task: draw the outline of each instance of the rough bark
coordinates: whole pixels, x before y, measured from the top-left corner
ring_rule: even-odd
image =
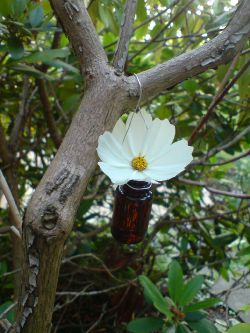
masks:
[[[73,46],[75,52],[78,57],[79,62],[83,71],[90,70],[92,72],[99,69],[104,64],[108,63],[107,57],[100,43],[99,38],[96,32],[90,17],[89,16],[87,10],[83,4],[83,1],[79,0],[50,0],[51,5],[61,24],[65,32],[68,36]]]
[[[18,306],[18,317],[14,332],[33,333],[49,333],[55,292],[64,242],[72,229],[75,213],[90,177],[96,166],[96,149],[98,138],[104,131],[111,129],[122,112],[135,105],[139,94],[137,80],[133,77],[117,76],[114,69],[107,64],[107,59],[87,12],[80,0],[63,1],[59,0],[50,0],[53,7],[72,44],[81,64],[82,69],[86,76],[86,84],[85,95],[66,135],[51,165],[48,169],[32,197],[26,212],[23,228],[24,238],[23,242],[25,257],[23,268],[22,289]],[[246,0],[236,14],[238,18],[233,19],[227,29],[213,41],[193,51],[189,52],[139,75],[143,88],[144,99],[149,98],[187,78],[230,60],[240,49],[249,33],[250,17],[250,3]]]

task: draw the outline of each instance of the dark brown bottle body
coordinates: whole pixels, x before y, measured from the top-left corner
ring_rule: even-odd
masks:
[[[114,205],[114,209],[112,221],[111,231],[113,236],[118,242],[128,244],[132,244],[140,242],[144,237],[147,231],[150,215],[152,203],[152,197],[151,184],[146,182],[140,181],[135,181],[131,180],[126,184],[117,187],[116,191],[116,195]]]

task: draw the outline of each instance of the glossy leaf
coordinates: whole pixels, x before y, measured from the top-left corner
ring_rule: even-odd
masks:
[[[67,48],[62,48],[60,49],[52,49],[36,52],[24,58],[25,62],[31,63],[49,61],[58,58],[63,58],[67,57],[70,53],[69,49]]]
[[[189,326],[198,333],[219,333],[219,332],[215,325],[210,321],[206,319],[202,319],[202,320],[195,322],[189,322]]]
[[[7,42],[8,49],[10,53],[12,58],[16,60],[22,58],[22,57],[24,54],[24,48],[21,40],[15,37],[11,37]]]
[[[184,286],[182,294],[179,300],[179,305],[184,306],[190,303],[198,293],[200,290],[204,281],[204,278],[201,276],[197,276],[193,278]]]
[[[220,299],[218,298],[211,298],[204,300],[188,306],[189,307],[185,307],[184,311],[187,312],[192,312],[197,310],[204,309],[211,307],[220,302]]]
[[[185,325],[181,324],[179,324],[176,329],[175,333],[191,333],[190,329]]]
[[[179,304],[179,301],[183,291],[183,283],[184,285],[183,278],[183,274],[182,269],[180,265],[177,261],[172,261],[170,265],[169,264],[168,281],[168,285],[169,293],[171,297],[176,304]]]
[[[24,11],[27,5],[28,1],[29,0],[14,0],[13,3],[12,7],[13,9],[13,13],[15,17],[17,17],[21,15]]]
[[[29,21],[32,27],[37,27],[42,23],[43,19],[43,8],[42,6],[38,6],[32,10],[29,14]]]
[[[147,318],[142,318],[136,319],[132,321],[127,325],[127,329],[129,332],[136,333],[149,333],[154,332],[162,327],[164,322],[163,321],[162,319],[149,317]]]
[[[249,333],[250,331],[250,324],[246,323],[240,323],[242,324],[238,324],[232,327],[227,331],[225,332],[228,333]]]
[[[141,275],[139,276],[139,280],[140,284],[144,287],[144,292],[148,298],[149,298],[152,303],[157,309],[159,311],[164,314],[168,317],[171,317],[171,313],[169,309],[169,306],[166,299],[164,298],[159,290],[150,280],[150,279],[143,275]]]

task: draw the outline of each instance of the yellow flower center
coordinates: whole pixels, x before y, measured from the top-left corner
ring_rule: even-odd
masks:
[[[144,157],[143,156],[139,156],[134,158],[133,159],[131,163],[132,166],[135,170],[142,171],[146,169],[148,165],[148,163]]]

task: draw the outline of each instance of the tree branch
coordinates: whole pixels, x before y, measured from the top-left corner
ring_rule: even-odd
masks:
[[[119,75],[120,74],[122,73],[124,69],[128,53],[128,50],[129,42],[133,29],[133,25],[136,8],[137,2],[137,0],[127,0],[125,6],[123,19],[121,25],[119,40],[118,42],[113,61],[113,65]]]
[[[190,166],[199,164],[203,164],[207,159],[221,151],[228,149],[230,147],[239,141],[246,135],[249,133],[250,133],[250,126],[247,126],[246,128],[239,133],[233,138],[227,142],[223,144],[217,146],[208,151],[208,153],[202,158],[197,161],[198,160],[191,162]]]
[[[24,76],[23,83],[23,87],[22,91],[20,104],[19,109],[19,111],[16,117],[13,129],[12,129],[9,142],[9,146],[14,157],[19,146],[23,128],[28,112],[27,108],[29,93],[30,83],[29,85],[29,80],[28,76]]]
[[[243,48],[245,42],[250,35],[250,1],[244,0],[238,8],[228,25],[223,31],[222,33],[206,44],[193,50],[180,55],[162,64],[156,66],[139,74],[139,78],[142,84],[143,92],[143,101],[147,100],[185,80],[207,70],[228,62]],[[135,78],[130,78],[130,82],[135,88],[137,83]]]
[[[9,207],[13,217],[13,223],[15,228],[11,227],[11,229],[20,239],[21,237],[21,235],[20,235],[22,227],[22,219],[13,197],[10,189],[1,170],[0,171],[0,187],[2,190],[4,194],[9,205]]]
[[[228,79],[230,76],[238,60],[239,56],[239,53],[234,59],[225,76],[224,79],[221,84],[217,93],[213,99],[210,105],[209,105],[207,113],[203,116],[200,122],[196,128],[193,131],[188,142],[190,146],[191,145],[198,133],[205,124],[206,124],[210,117],[213,111],[217,105],[231,88],[234,84],[247,69],[250,63],[250,60],[242,66],[242,67],[234,78],[227,84]]]
[[[49,132],[52,139],[57,149],[59,147],[61,143],[61,137],[58,130],[51,108],[45,85],[45,82],[41,79],[37,79],[36,81],[41,102],[42,103],[44,116],[47,123]]]
[[[101,68],[104,63],[107,64],[107,57],[100,42],[94,26],[84,5],[83,1],[79,0],[50,0],[51,5],[58,18],[59,21],[73,46],[75,52],[78,57],[81,67],[83,72],[91,68],[91,70],[97,70]]]
[[[207,184],[205,182],[201,182],[193,180],[182,178],[179,177],[178,180],[179,182],[184,183],[190,185],[206,188],[205,189],[208,191],[212,193],[220,195],[227,196],[244,199],[250,199],[250,194],[245,194],[241,193],[231,192],[221,190],[211,187]]]
[[[219,166],[235,162],[236,161],[240,160],[240,159],[250,155],[250,149],[246,151],[241,154],[238,155],[231,159],[215,163],[212,163],[204,162],[203,165],[210,166]]]

